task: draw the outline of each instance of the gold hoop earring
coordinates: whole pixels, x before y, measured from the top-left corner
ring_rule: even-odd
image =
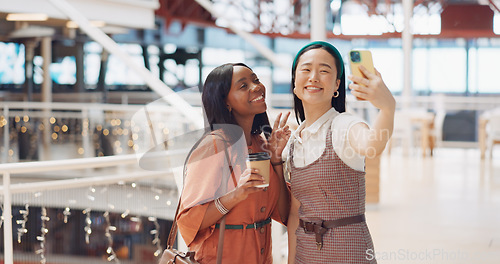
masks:
[[[338,97],[340,93],[339,92],[338,90],[334,92],[333,97],[336,98]]]
[[[231,112],[232,110],[232,109],[228,104],[228,111]]]

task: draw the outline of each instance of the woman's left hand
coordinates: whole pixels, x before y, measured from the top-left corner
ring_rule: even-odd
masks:
[[[371,102],[375,107],[382,110],[383,109],[394,110],[396,102],[394,98],[382,79],[381,75],[375,68],[375,73],[372,73],[362,66],[358,67],[365,77],[365,78],[353,75],[349,76],[349,79],[354,82],[349,85],[349,87],[351,90],[351,94],[362,100],[367,100]]]
[[[271,157],[271,162],[276,163],[281,162],[281,158],[282,152],[286,145],[291,134],[291,132],[287,123],[288,117],[291,115],[289,111],[282,119],[282,113],[278,114],[278,115],[274,123],[273,130],[268,142],[266,150],[270,151]]]

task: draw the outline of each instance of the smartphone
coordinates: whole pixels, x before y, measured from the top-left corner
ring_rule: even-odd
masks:
[[[356,76],[365,77],[359,69],[359,66],[362,65],[369,71],[373,73],[375,73],[371,52],[368,50],[351,50],[349,54],[349,58],[351,74]]]
[[[357,76],[361,77],[365,77],[363,73],[359,70],[359,66],[363,65],[367,70],[373,73],[375,73],[371,52],[368,50],[351,50],[349,54],[349,58],[351,74]],[[364,101],[364,99],[357,97],[355,98],[360,101]]]

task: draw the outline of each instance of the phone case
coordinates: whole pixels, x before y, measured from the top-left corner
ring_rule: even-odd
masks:
[[[364,77],[364,76],[361,72],[358,67],[362,65],[369,71],[373,73],[375,73],[371,52],[368,50],[352,50],[349,54],[349,58],[351,73],[353,75]]]

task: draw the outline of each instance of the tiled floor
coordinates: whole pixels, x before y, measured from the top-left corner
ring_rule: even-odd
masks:
[[[367,205],[367,221],[374,241],[376,257],[379,263],[492,263],[500,263],[500,149],[493,153],[493,159],[480,160],[478,149],[438,149],[433,157],[424,158],[416,154],[406,157],[394,150],[390,156],[384,155],[381,160],[380,203]]]

